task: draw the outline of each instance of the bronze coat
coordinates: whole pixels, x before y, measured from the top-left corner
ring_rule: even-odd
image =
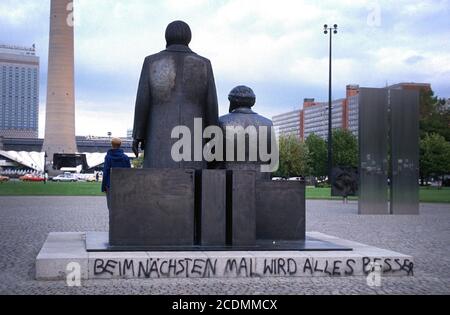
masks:
[[[203,130],[208,126],[218,124],[218,107],[216,87],[212,67],[209,60],[194,53],[185,45],[172,45],[165,50],[157,54],[149,56],[145,59],[140,79],[136,102],[133,139],[145,141],[145,157],[144,168],[186,168],[199,169],[206,168],[207,162],[193,162],[194,148],[194,118],[203,118]],[[175,162],[171,156],[172,145],[179,140],[171,138],[172,129],[178,126],[186,126],[191,130],[192,144],[192,162]]]

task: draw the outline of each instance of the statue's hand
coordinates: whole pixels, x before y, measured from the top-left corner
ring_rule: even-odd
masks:
[[[134,140],[133,143],[132,147],[133,153],[137,156],[135,157],[139,157],[139,151],[140,149],[143,150],[145,149],[145,141],[143,140]]]

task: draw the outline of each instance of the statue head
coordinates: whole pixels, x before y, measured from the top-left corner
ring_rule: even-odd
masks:
[[[254,106],[256,102],[256,96],[254,93],[252,89],[246,86],[236,86],[230,93],[228,98],[230,102],[230,113],[234,111],[235,109],[245,107],[250,108]]]
[[[174,45],[183,45],[188,46],[191,41],[192,37],[191,29],[190,28],[188,24],[182,21],[174,21],[168,25],[165,35],[167,44],[167,46]]]

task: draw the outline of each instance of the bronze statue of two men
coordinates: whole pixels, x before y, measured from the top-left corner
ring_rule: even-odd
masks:
[[[177,161],[172,158],[172,149],[177,140],[173,135],[173,130],[179,126],[186,127],[190,130],[195,130],[195,120],[202,119],[202,126],[201,135],[208,126],[223,126],[233,124],[232,118],[225,116],[220,121],[216,88],[211,62],[207,59],[193,52],[189,47],[192,37],[191,29],[185,22],[175,21],[168,25],[165,36],[168,44],[165,51],[149,56],[145,59],[140,79],[136,102],[133,136],[133,150],[137,157],[140,149],[145,150],[144,168],[164,168],[205,169],[214,164],[208,164],[204,158],[187,161]],[[271,121],[262,117],[251,111],[251,107],[255,104],[255,96],[252,90],[244,86],[239,86],[230,93],[230,114],[236,113],[239,123],[244,119],[246,127],[250,124],[272,127]],[[195,133],[191,133],[191,143],[198,143],[198,139],[194,139]],[[207,140],[202,138],[201,149],[206,145]]]

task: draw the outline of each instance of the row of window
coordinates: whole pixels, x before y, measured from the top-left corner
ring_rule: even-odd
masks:
[[[298,120],[297,122],[293,122],[288,124],[279,124],[274,126],[279,127],[281,128],[286,127],[299,126],[300,124],[300,123]]]
[[[36,99],[37,97],[36,93],[32,93],[34,94],[22,95],[1,95],[2,101],[2,102],[6,102],[9,97],[9,99],[13,98],[17,99],[19,98],[26,99],[24,98],[31,99],[29,98]]]
[[[0,126],[11,126],[9,127],[16,126],[28,126],[32,127],[37,126],[37,123],[21,122],[12,122],[8,121],[2,122],[0,119]]]
[[[283,119],[273,120],[274,123],[282,124],[287,122],[298,121],[299,121],[300,117],[301,116],[294,116],[296,117],[291,117]]]
[[[310,120],[306,121],[305,119],[304,125],[307,126],[313,126],[328,125],[329,120],[327,119],[323,119],[319,120]],[[342,118],[340,117],[333,117],[332,119],[332,123],[342,122]]]
[[[0,119],[2,115],[6,116],[11,116],[11,118],[18,117],[19,115],[21,116],[30,117],[30,119],[37,115],[38,113],[38,109],[32,108],[25,108],[27,109],[13,110],[0,110]]]
[[[314,125],[305,125],[304,129],[307,130],[328,130],[328,124],[318,124]],[[337,123],[333,123],[333,126],[342,126],[342,123],[340,122],[335,122]]]
[[[16,122],[20,122],[33,123],[37,121],[37,117],[17,117],[3,116],[5,117],[0,117],[0,121],[9,122],[11,123]]]
[[[37,111],[33,110],[23,110],[22,113],[22,115],[18,116],[10,113],[9,111],[5,111],[2,115],[0,112],[0,120],[2,117],[3,116],[9,119],[13,119],[17,118],[22,119],[34,119],[34,117],[37,117]]]
[[[2,65],[1,68],[2,72],[10,71],[8,72],[10,72],[19,70],[24,71],[26,70],[32,72],[37,72],[37,66],[32,67],[16,66],[10,66]]]
[[[325,121],[328,122],[328,116],[323,116],[321,117],[309,117],[305,118],[305,124],[308,123],[312,123]],[[342,119],[342,115],[332,115],[332,120]]]
[[[279,129],[279,132],[284,133],[295,132],[299,132],[299,128],[290,128],[288,129]]]
[[[321,112],[323,113],[318,113],[313,115],[308,113],[309,114],[305,114],[305,120],[310,119],[323,119],[327,117],[328,117],[328,112]],[[332,114],[333,117],[340,116],[342,116],[342,111],[333,111]]]
[[[33,82],[37,82],[37,77],[27,76],[29,77],[18,77],[12,78],[0,77],[0,83],[4,84],[8,83],[12,83],[13,81],[17,83],[18,81]]]
[[[3,94],[7,91],[1,91],[1,96],[4,97],[18,97],[22,96],[24,97],[29,96],[27,97],[33,96],[37,96],[38,90],[39,89],[30,88],[29,89],[17,90],[13,91],[9,91],[9,93],[7,94]]]
[[[304,110],[305,114],[308,113],[308,114],[319,113],[324,111],[328,111],[328,105],[323,105],[325,106],[319,106],[315,107],[307,108]],[[342,110],[342,104],[337,105],[333,104],[332,107],[332,111],[337,111]]]
[[[37,121],[30,121],[22,120],[24,121],[10,120],[1,120],[0,118],[0,123],[3,124],[8,124],[13,125],[18,124],[35,125],[37,124]]]
[[[10,102],[12,98],[16,99],[20,98],[25,99],[25,98],[30,99],[36,99],[38,96],[38,91],[34,91],[31,93],[14,93],[6,95],[4,94],[1,95],[2,101],[3,102],[9,101],[8,100],[9,98]]]
[[[33,69],[27,69],[27,71],[23,70],[21,71],[15,70],[17,71],[0,71],[0,75],[4,76],[7,75],[9,76],[14,75],[37,75],[38,73],[38,71]]]
[[[300,115],[300,111],[298,111],[294,112],[286,113],[279,115],[273,117],[273,121],[278,121],[286,119],[289,119],[294,117],[298,118]]]
[[[7,76],[4,73],[3,76],[0,76],[0,80],[2,81],[6,81],[6,82],[14,80],[20,80],[24,81],[25,80],[32,80],[37,81],[37,77],[38,78],[36,74],[31,74],[25,75],[27,74],[20,74],[22,75],[17,74],[13,75],[11,74]]]
[[[8,88],[10,89],[15,88],[15,89],[24,87],[25,86],[30,87],[28,86],[32,86],[37,87],[38,85],[36,80],[32,81],[20,82],[17,80],[15,83],[7,81],[5,82],[0,80],[0,86],[4,89]]]

